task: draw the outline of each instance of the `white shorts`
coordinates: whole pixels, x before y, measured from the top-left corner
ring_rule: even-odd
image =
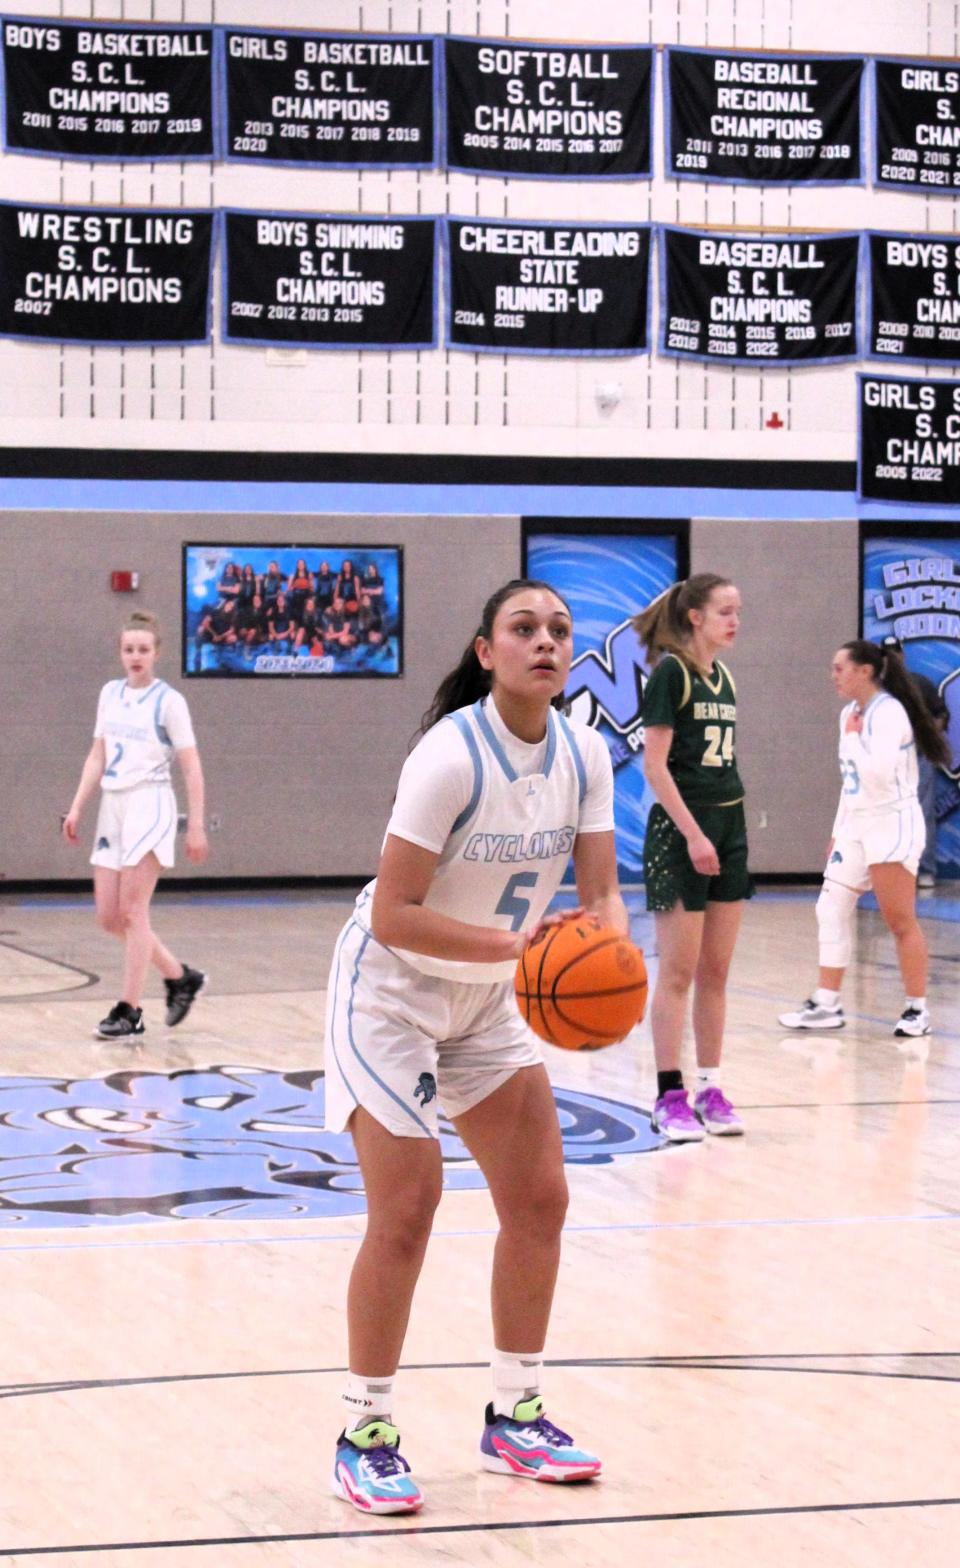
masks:
[[[915,877],[926,842],[926,827],[919,801],[913,797],[901,806],[882,811],[851,814],[836,840],[824,873],[825,879],[836,881],[859,892],[866,892],[871,886],[869,866],[886,863],[901,863]]]
[[[173,788],[168,784],[144,784],[122,790],[102,791],[91,864],[118,870],[136,865],[149,853],[154,853],[162,867],[170,868],[174,865],[177,822],[177,804]]]
[[[542,1062],[540,1043],[520,1017],[511,981],[477,984],[425,976],[381,945],[351,919],[342,931],[335,950],[328,987],[325,1033],[325,1128],[332,1132],[345,1131],[352,1112],[360,1105],[395,1136],[438,1138],[438,1106],[452,1119],[484,1100],[521,1068]]]

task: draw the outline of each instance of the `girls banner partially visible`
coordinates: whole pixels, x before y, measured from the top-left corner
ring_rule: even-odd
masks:
[[[901,640],[908,669],[926,675],[939,690],[949,709],[947,736],[951,750],[950,765],[938,773],[936,801],[938,826],[937,863],[940,876],[960,877],[960,529],[946,528],[942,532],[928,527],[924,537],[891,534],[862,536],[863,635],[875,642],[892,633]]]
[[[574,617],[574,658],[566,690],[573,718],[598,728],[607,744],[614,770],[618,874],[623,884],[636,884],[643,880],[643,848],[647,818],[654,799],[643,775],[642,693],[649,671],[645,654],[630,623],[633,616],[686,573],[687,541],[686,525],[630,523],[619,528],[608,523],[571,525],[552,519],[529,519],[524,522],[524,573],[550,582],[569,603]]]

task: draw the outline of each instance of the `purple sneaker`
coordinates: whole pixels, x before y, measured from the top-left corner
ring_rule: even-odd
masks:
[[[719,1087],[711,1085],[697,1093],[694,1103],[694,1110],[706,1130],[712,1134],[722,1136],[742,1135],[745,1129],[742,1121]]]
[[[515,1405],[513,1418],[496,1415],[492,1403],[487,1406],[484,1430],[481,1439],[481,1466],[488,1471],[542,1481],[559,1483],[590,1480],[600,1474],[603,1465],[597,1457],[579,1449],[568,1434],[564,1433],[543,1416],[543,1400],[538,1396]]]
[[[689,1106],[686,1089],[674,1089],[666,1092],[663,1096],[656,1100],[651,1117],[651,1127],[670,1141],[677,1142],[702,1141],[705,1135],[704,1126]]]

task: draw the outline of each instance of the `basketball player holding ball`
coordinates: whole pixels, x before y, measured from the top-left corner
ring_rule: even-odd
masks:
[[[616,881],[612,768],[602,737],[557,712],[572,658],[572,621],[567,603],[545,582],[515,579],[492,596],[458,665],[442,682],[401,774],[375,881],[364,889],[337,943],[328,986],[326,1029],[326,1127],[353,1135],[367,1196],[369,1223],[349,1281],[348,1303],[350,1371],[343,1394],[344,1428],[335,1453],[333,1490],[364,1513],[413,1512],[423,1503],[393,1425],[393,1386],[413,1296],[442,1187],[437,1107],[441,1105],[487,1180],[500,1223],[493,1264],[494,1392],[481,1438],[481,1465],[494,1472],[546,1481],[584,1480],[597,1476],[602,1465],[545,1418],[540,1389],[543,1352],[558,1266],[567,1195],[558,1117],[538,1044],[519,1016],[513,992],[517,959],[539,931],[572,852],[581,904],[606,925],[626,934],[627,916]]]
[[[720,1063],[725,1019],[727,975],[741,921],[743,902],[753,891],[747,868],[747,844],[742,785],[735,760],[736,692],[731,674],[718,657],[733,645],[740,622],[740,594],[729,580],[713,574],[699,574],[673,586],[636,617],[633,624],[650,658],[657,661],[644,691],[645,775],[657,798],[647,821],[644,856],[647,909],[654,912],[660,966],[650,1011],[658,1082],[651,1126],[673,1142],[700,1141],[707,1132],[722,1135],[742,1134],[744,1125],[720,1087]],[[679,1063],[688,994],[692,988],[697,1067],[695,1102],[690,1107]]]

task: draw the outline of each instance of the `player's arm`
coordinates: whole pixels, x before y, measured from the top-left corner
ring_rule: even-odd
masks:
[[[667,765],[674,732],[672,727],[656,725],[645,727],[644,754],[644,770],[645,776],[658,801],[686,840],[691,861],[699,874],[712,876],[719,875],[719,860],[714,846],[697,823],[684,801]]]
[[[887,702],[877,710],[872,723],[867,720],[867,728],[861,727],[858,737],[859,743],[856,767],[861,779],[869,783],[882,784],[894,777],[903,751],[915,742],[906,712]]]
[[[578,893],[582,906],[600,919],[602,924],[612,926],[624,935],[629,933],[629,921],[626,908],[619,889],[614,832],[583,832],[576,837],[573,852],[574,868]]]
[[[79,842],[78,833],[80,819],[85,806],[100,784],[106,760],[104,739],[99,737],[94,740],[83,765],[79,783],[69,810],[64,819],[62,828],[63,835],[67,842],[75,845]]]
[[[208,853],[208,842],[204,824],[205,792],[203,773],[197,746],[187,746],[175,752],[182,773],[187,796],[187,829],[185,842],[188,858],[195,863],[199,864],[206,860]]]
[[[471,925],[424,906],[439,858],[438,854],[388,832],[379,864],[371,916],[371,927],[374,938],[385,946],[399,948],[433,957],[462,962],[495,963],[519,957],[531,933],[516,933]]]

